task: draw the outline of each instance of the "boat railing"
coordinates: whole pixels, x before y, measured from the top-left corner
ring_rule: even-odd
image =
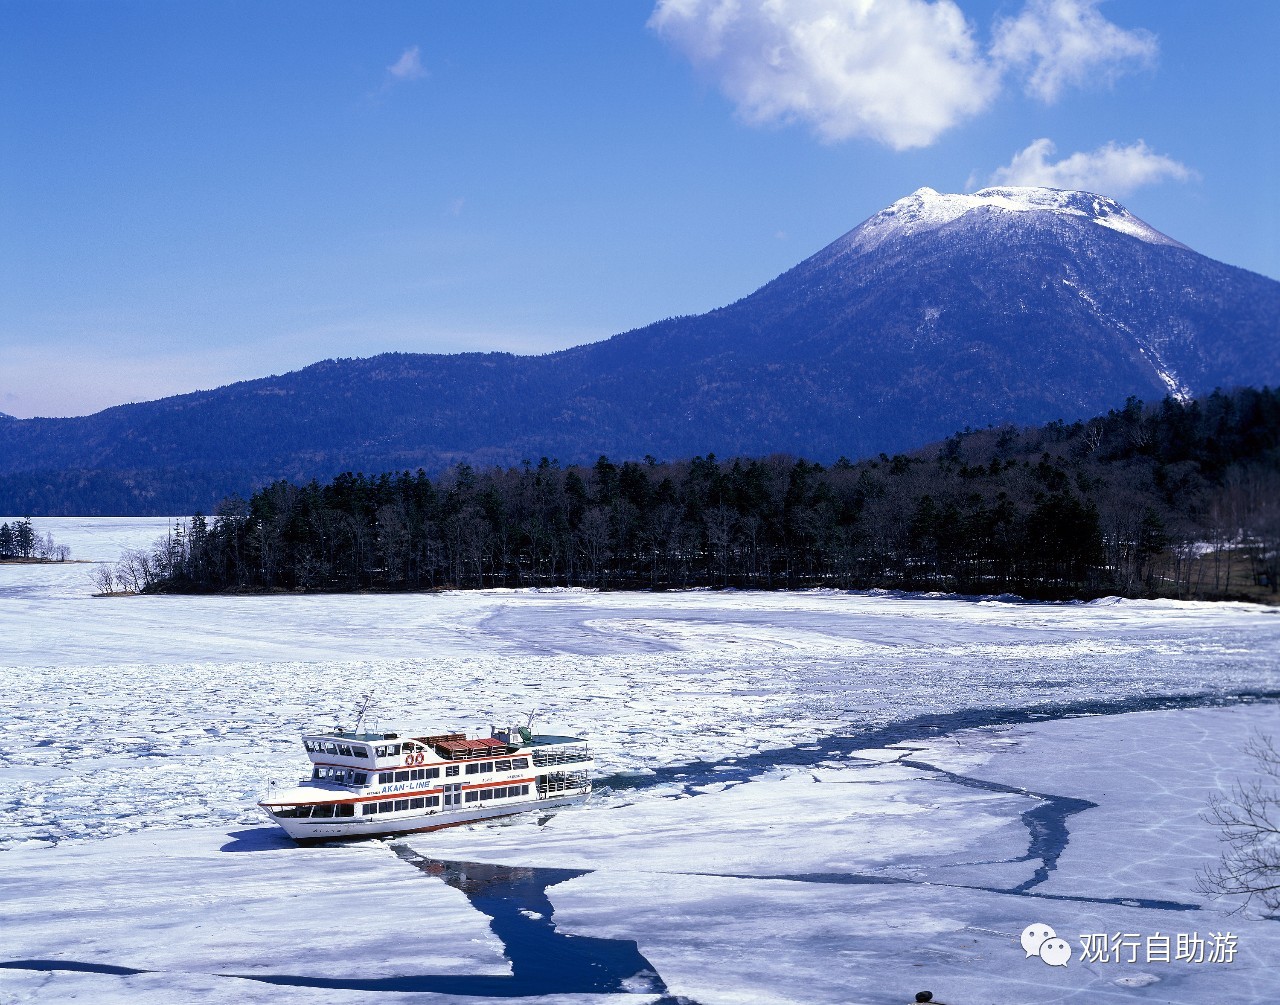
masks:
[[[537,787],[538,795],[542,796],[572,791],[588,787],[590,783],[589,776],[585,773],[568,774],[545,777],[538,780]]]
[[[586,745],[579,747],[567,747],[544,749],[534,749],[532,753],[532,759],[534,767],[540,767],[581,762],[591,760],[591,755]]]

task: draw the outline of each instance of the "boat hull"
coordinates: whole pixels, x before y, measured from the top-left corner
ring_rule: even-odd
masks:
[[[449,809],[416,814],[406,813],[389,819],[380,815],[364,817],[315,819],[277,817],[267,806],[260,804],[268,818],[283,829],[297,844],[308,844],[420,833],[529,812],[558,808],[583,802],[589,794],[589,790],[499,806]]]

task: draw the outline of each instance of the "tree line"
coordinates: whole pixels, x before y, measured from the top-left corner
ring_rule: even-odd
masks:
[[[591,466],[562,466],[550,459],[481,471],[462,463],[434,480],[423,473],[343,474],[326,484],[278,482],[181,523],[152,549],[128,553],[113,573],[120,588],[141,591],[333,591],[552,586],[655,590],[692,587],[901,589],[1061,598],[1105,595],[1222,598],[1276,592],[1280,566],[1280,389],[1216,393],[1196,401],[1136,402],[1089,421],[965,431],[911,454],[824,465],[789,456],[616,463],[603,456]]]
[[[42,561],[65,561],[70,555],[70,548],[66,545],[55,542],[51,534],[47,533],[41,535],[35,529],[30,516],[19,520],[15,520],[12,526],[7,522],[0,523],[0,559],[16,559]]]

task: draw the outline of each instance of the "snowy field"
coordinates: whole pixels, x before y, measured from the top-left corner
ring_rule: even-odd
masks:
[[[1215,832],[1199,818],[1209,796],[1252,769],[1240,748],[1255,729],[1280,734],[1280,611],[1253,606],[1117,601],[1056,605],[826,592],[634,594],[493,591],[436,595],[94,599],[87,564],[0,567],[0,677],[6,694],[0,767],[0,1001],[318,1001],[465,1000],[467,996],[586,1003],[682,997],[698,1002],[903,1003],[926,987],[943,1002],[1255,1001],[1280,994],[1280,927],[1198,894],[1193,877],[1218,853]],[[345,720],[362,691],[376,692],[384,726],[482,728],[535,711],[542,729],[588,733],[600,763],[599,791],[585,808],[388,842],[296,849],[255,812],[253,798],[269,780],[292,781],[305,772],[300,732]],[[164,533],[166,520],[46,519],[36,523],[81,560],[109,560]],[[1146,960],[1147,938],[1232,934],[1232,961]],[[1025,955],[1017,935],[1031,923],[1050,924],[1076,951],[1064,968]],[[1124,962],[1081,961],[1080,938],[1099,932],[1124,937]],[[592,971],[583,946],[613,960]]]

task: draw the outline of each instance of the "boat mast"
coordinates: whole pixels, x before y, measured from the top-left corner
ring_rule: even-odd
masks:
[[[357,711],[355,723],[353,729],[353,733],[360,733],[362,723],[374,697],[373,692],[367,692],[362,695],[362,701]]]

